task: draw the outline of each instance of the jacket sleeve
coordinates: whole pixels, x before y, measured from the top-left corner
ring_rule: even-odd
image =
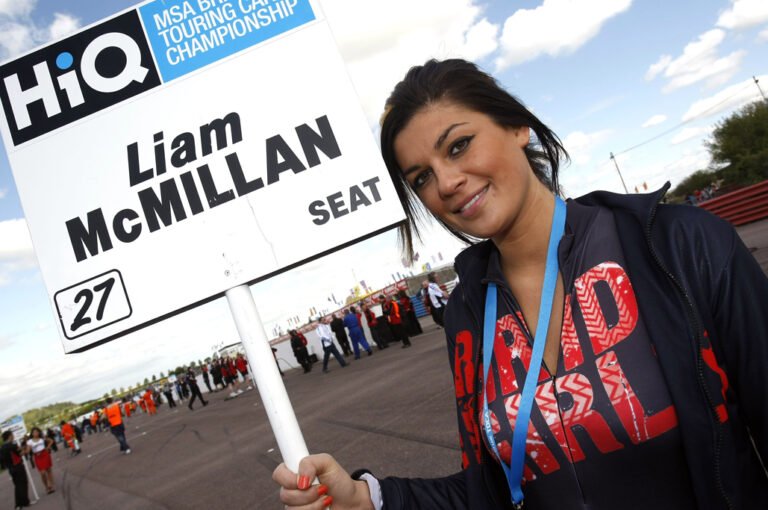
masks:
[[[768,279],[755,259],[732,228],[730,230],[730,249],[713,286],[711,307],[718,337],[722,339],[722,347],[729,370],[729,381],[737,397],[739,407],[749,428],[756,447],[764,462],[768,459],[768,392],[765,382],[765,368],[768,363]]]
[[[417,509],[430,510],[459,510],[467,508],[466,472],[462,471],[446,477],[430,479],[414,478],[404,478],[390,477],[379,480],[381,487],[384,504],[384,510],[413,510]]]

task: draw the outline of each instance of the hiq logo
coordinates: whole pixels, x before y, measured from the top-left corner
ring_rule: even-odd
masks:
[[[161,84],[137,11],[131,11],[0,67],[0,99],[14,145],[18,145],[134,96]]]

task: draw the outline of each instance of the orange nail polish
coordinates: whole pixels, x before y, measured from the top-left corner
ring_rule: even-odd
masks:
[[[309,477],[303,475],[298,477],[298,489],[302,490],[306,490],[310,487],[310,483],[311,481]]]
[[[322,485],[319,485],[317,490],[318,494],[318,496],[322,496],[328,493],[328,489],[327,486],[320,484]]]
[[[323,506],[326,507],[330,507],[333,501],[333,497],[331,496],[327,496],[323,501]]]

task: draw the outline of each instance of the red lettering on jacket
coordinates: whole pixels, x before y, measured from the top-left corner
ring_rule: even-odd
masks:
[[[615,353],[610,351],[597,360],[597,366],[603,386],[624,428],[635,445],[658,436],[677,426],[678,421],[674,407],[670,405],[664,409],[650,416],[636,395],[622,370]]]
[[[583,353],[579,343],[573,320],[571,302],[571,295],[567,295],[565,299],[561,339],[562,350],[564,367],[565,371],[570,371],[583,363],[584,359]]]
[[[717,374],[720,379],[721,387],[721,392],[724,403],[717,406],[715,410],[719,420],[722,424],[728,420],[728,413],[725,405],[726,399],[726,392],[729,386],[729,382],[726,373],[719,365],[711,345],[709,342],[709,336],[707,331],[704,331],[704,337],[708,343],[707,347],[701,349],[702,357],[705,363],[713,372]]]
[[[561,394],[567,391],[572,397],[574,405],[564,410],[561,406],[562,424],[562,429],[559,423],[550,424],[550,428],[560,444],[567,444],[569,449],[565,452],[572,462],[578,462],[586,457],[573,432],[574,427],[579,426],[586,431],[599,451],[606,453],[621,449],[625,447],[617,439],[602,415],[592,408],[593,400],[593,389],[587,377],[578,373],[572,373],[558,379],[557,391]],[[547,382],[546,394],[552,394],[551,382]],[[561,437],[564,431],[566,437]]]
[[[459,332],[456,336],[456,342],[454,360],[454,368],[455,390],[456,398],[460,398],[474,393],[474,378],[475,372],[473,358],[473,341],[471,333],[465,330]]]
[[[529,422],[529,426],[527,431],[526,452],[528,456],[544,474],[547,474],[560,469],[560,465],[553,454],[544,442],[540,434],[532,422]],[[521,394],[519,393],[505,398],[505,408],[508,420],[512,423],[516,423]],[[549,382],[537,387],[535,400],[547,420],[546,414],[542,408],[542,405],[546,405],[547,396],[543,393],[545,386],[551,387],[551,383]],[[510,461],[511,456],[503,452],[500,447],[500,453],[507,463]],[[533,473],[529,471],[531,478]]]
[[[574,283],[578,302],[595,355],[599,354],[622,341],[633,331],[637,323],[638,311],[636,298],[629,279],[623,268],[614,262],[605,262],[594,267],[578,278]],[[594,286],[599,280],[607,283],[615,300],[619,317],[616,325],[608,326],[598,300]]]

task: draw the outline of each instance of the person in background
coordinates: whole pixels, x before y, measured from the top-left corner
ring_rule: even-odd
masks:
[[[126,399],[123,404],[123,409],[124,413],[127,418],[130,418],[132,413],[133,407],[133,403],[130,399]]]
[[[173,397],[173,386],[170,382],[166,381],[163,386],[163,393],[165,396],[170,408],[176,408],[176,403]]]
[[[144,401],[146,406],[147,412],[150,416],[154,416],[157,413],[155,401],[153,397],[151,389],[147,388],[144,393],[142,398]]]
[[[373,341],[377,346],[380,350],[383,349],[381,341],[379,337],[378,320],[375,314],[363,300],[361,307],[370,331]]]
[[[411,343],[407,333],[403,324],[403,320],[400,308],[395,296],[388,299],[384,295],[380,295],[379,299],[383,309],[383,313],[387,318],[394,340],[403,342],[401,348],[406,348],[411,347]]]
[[[71,449],[71,455],[74,456],[79,455],[81,451],[76,435],[74,427],[68,422],[62,420],[60,423],[61,431],[62,436],[67,447]]]
[[[23,456],[28,453],[28,447],[22,448],[14,442],[14,436],[12,431],[7,430],[2,433],[2,439],[3,443],[0,447],[0,465],[9,472],[14,486],[15,504],[15,508],[24,508],[30,506],[30,501],[28,493],[28,480],[25,468],[23,462]]]
[[[37,427],[32,427],[30,434],[30,439],[26,442],[33,456],[35,466],[39,473],[47,494],[52,494],[55,490],[52,469],[52,460],[50,452],[53,441],[43,435],[42,431]]]
[[[360,349],[365,350],[370,357],[372,354],[372,350],[366,339],[359,319],[353,306],[349,309],[345,309],[343,323],[349,330],[350,335],[354,352],[354,359],[360,359]]]
[[[188,404],[188,408],[192,410],[194,409],[193,404],[196,398],[199,399],[204,407],[208,405],[208,403],[203,397],[196,379],[196,375],[192,367],[189,367],[186,373],[186,380],[187,384],[190,389],[191,397]]]
[[[223,378],[222,371],[221,363],[218,358],[213,361],[211,370],[211,374],[213,378],[214,387],[215,391],[224,390],[226,389],[226,385]]]
[[[52,428],[48,428],[46,431],[46,438],[50,439],[50,447],[53,452],[58,452],[58,448],[56,440],[56,435]]]
[[[303,334],[295,330],[289,330],[289,333],[291,345],[294,355],[298,363],[302,366],[304,373],[310,372],[312,368],[312,364],[310,360],[307,348],[307,341]]]
[[[249,379],[249,372],[247,359],[245,357],[242,353],[238,353],[234,362],[236,367],[242,378],[242,382],[248,384],[247,390],[252,389]]]
[[[350,347],[350,341],[346,333],[344,320],[336,313],[334,313],[333,318],[330,323],[330,326],[336,337],[336,339],[342,349],[344,356],[348,356],[353,353]]]
[[[98,428],[99,416],[98,409],[94,409],[89,418],[89,423],[90,421],[91,428],[94,432],[98,432]]]
[[[131,449],[127,442],[125,435],[125,428],[121,409],[120,402],[116,402],[109,396],[106,400],[105,412],[110,428],[111,432],[117,440],[119,444],[121,452],[126,455],[131,454]]]
[[[447,301],[447,297],[444,291],[440,287],[437,282],[436,275],[433,273],[428,273],[428,284],[427,291],[429,298],[430,308],[433,319],[435,323],[442,327],[444,326],[444,312]]]
[[[409,337],[415,336],[424,333],[417,317],[411,300],[403,289],[397,293],[398,298],[398,302],[403,320],[404,326]]]
[[[177,374],[177,376],[176,380],[174,384],[175,390],[180,402],[182,402],[185,400],[183,391],[180,379],[180,374]],[[141,400],[140,403],[141,405]]]
[[[343,368],[347,366],[347,364],[333,342],[333,335],[329,325],[330,319],[327,317],[321,317],[319,321],[316,331],[320,339],[324,351],[323,364],[323,373],[328,373],[328,360],[332,354],[338,362]]]
[[[209,393],[213,392],[212,388],[210,384],[210,378],[208,364],[203,362],[202,367],[202,375],[204,383]]]

